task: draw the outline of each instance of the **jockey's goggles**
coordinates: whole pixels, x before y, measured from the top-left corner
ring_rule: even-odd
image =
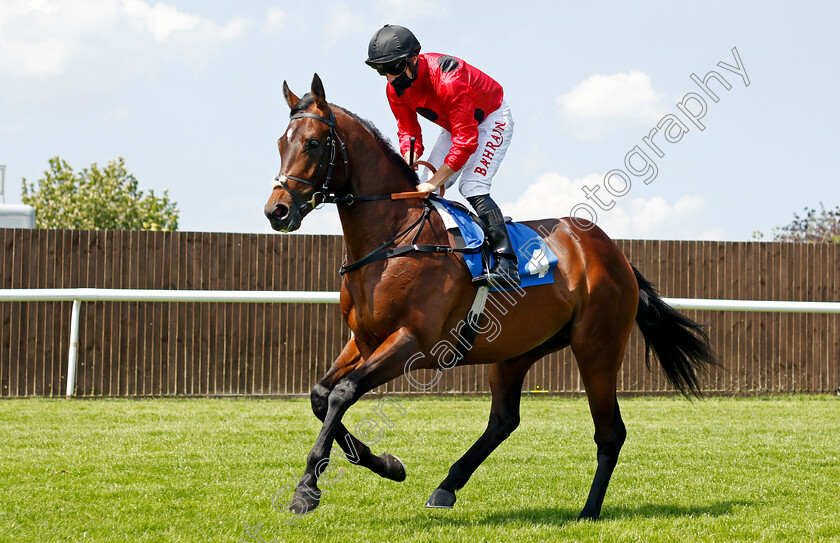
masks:
[[[381,76],[389,75],[398,75],[403,72],[407,63],[407,58],[403,58],[387,64],[370,64]]]

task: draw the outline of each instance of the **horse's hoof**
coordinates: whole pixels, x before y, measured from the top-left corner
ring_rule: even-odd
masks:
[[[303,515],[308,513],[318,507],[320,502],[321,491],[317,488],[305,487],[298,487],[290,504],[289,509],[292,512],[298,515]]]
[[[450,509],[454,506],[456,499],[455,494],[440,488],[437,488],[432,494],[425,505],[428,508],[443,508]]]
[[[599,517],[599,513],[594,513],[585,509],[579,514],[578,521],[597,521]]]
[[[398,482],[403,482],[406,478],[406,473],[405,466],[399,458],[388,453],[384,453],[378,458],[381,458],[385,464],[385,469],[382,476],[386,478]]]

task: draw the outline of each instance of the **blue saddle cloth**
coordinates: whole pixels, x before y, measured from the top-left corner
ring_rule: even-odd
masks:
[[[507,225],[512,244],[517,255],[518,265],[522,288],[550,283],[554,283],[554,274],[558,261],[557,257],[536,231],[522,224],[513,222]],[[432,197],[432,202],[442,217],[448,230],[456,226],[463,241],[463,247],[469,249],[479,249],[483,243],[485,238],[483,230],[462,207],[444,199]],[[484,274],[484,265],[480,251],[462,253],[467,266],[474,278]],[[448,214],[451,221],[444,215]]]

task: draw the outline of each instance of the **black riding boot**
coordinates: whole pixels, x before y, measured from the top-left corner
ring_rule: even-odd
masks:
[[[492,253],[498,258],[488,273],[472,280],[476,283],[515,287],[520,285],[521,281],[518,271],[517,258],[508,233],[501,210],[488,194],[466,198],[487,226],[485,232],[489,239]]]

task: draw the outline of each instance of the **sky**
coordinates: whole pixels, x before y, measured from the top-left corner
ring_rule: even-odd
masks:
[[[315,72],[322,78],[328,100],[373,122],[393,142],[397,128],[385,97],[385,79],[364,64],[371,35],[386,22],[410,27],[426,51],[459,56],[500,82],[515,119],[513,140],[491,190],[504,213],[519,220],[570,215],[593,219],[613,238],[747,240],[760,230],[770,240],[773,228],[787,224],[805,207],[840,205],[840,181],[834,161],[840,155],[837,54],[840,5],[834,2],[524,2],[424,0],[218,2],[214,0],[0,0],[0,164],[7,164],[6,203],[20,204],[21,178],[33,182],[42,176],[50,158],[58,155],[76,170],[122,157],[144,190],[167,191],[180,207],[180,231],[272,232],[262,210],[281,165],[276,143],[290,121],[281,89],[284,79],[299,96],[308,91]],[[341,233],[336,209],[327,205],[307,216],[299,233]],[[424,139],[433,143],[440,128],[423,120]]]

